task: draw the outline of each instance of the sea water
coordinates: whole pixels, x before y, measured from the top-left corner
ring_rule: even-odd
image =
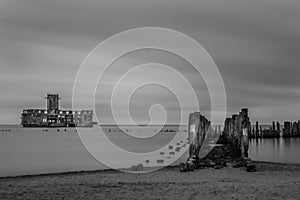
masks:
[[[20,126],[2,126],[0,128],[0,176],[11,176],[33,174],[64,172],[74,171],[107,169],[112,167],[108,165],[113,163],[113,167],[125,168],[129,168],[133,165],[142,164],[146,167],[171,164],[177,164],[185,161],[188,155],[187,132],[186,127],[166,126],[162,132],[158,132],[155,136],[147,138],[136,138],[131,135],[153,135],[160,127],[153,127],[141,130],[139,128],[131,126],[124,126],[120,128],[116,126],[101,126],[106,135],[98,136],[99,127],[77,129],[83,131],[86,137],[81,138],[79,132],[74,128],[23,128]],[[250,141],[249,155],[251,159],[255,160],[288,163],[300,163],[300,138],[281,138],[279,139],[254,139]],[[144,155],[137,158],[128,156],[117,152],[111,152],[111,149],[107,145],[107,137],[114,146],[116,146],[125,152],[132,154]],[[84,138],[96,149],[100,156],[96,158],[87,149],[83,142]],[[174,142],[175,135],[179,136]],[[164,161],[158,164],[157,160]],[[148,152],[152,152],[152,154],[148,156]]]
[[[250,144],[250,150],[249,155],[253,160],[262,161],[266,161],[284,163],[300,164],[300,138],[266,138],[264,139],[251,139]]]
[[[96,150],[102,155],[96,159],[87,149],[75,128],[25,128],[18,126],[0,126],[0,176],[10,176],[32,174],[50,173],[74,171],[89,170],[107,169],[111,161],[120,165],[114,165],[112,167],[129,168],[133,165],[142,164],[149,167],[157,165],[157,159],[166,161],[162,165],[175,161],[176,164],[186,160],[188,147],[187,142],[187,134],[186,130],[178,130],[178,127],[174,126],[165,127],[163,132],[158,132],[155,136],[148,138],[136,138],[126,133],[126,131],[136,134],[148,134],[144,132],[148,132],[154,133],[160,127],[154,127],[141,131],[140,129],[130,126],[123,126],[122,130],[116,126],[103,126],[102,129],[106,134],[106,136],[98,136],[99,127],[77,129],[84,135],[92,146],[96,144]],[[116,146],[124,152],[128,152],[135,154],[143,154],[138,159],[132,158],[121,153],[111,152],[107,145],[107,138]],[[177,141],[172,141],[175,134],[179,135]],[[147,152],[157,152],[148,156]],[[172,149],[168,148],[172,145]]]

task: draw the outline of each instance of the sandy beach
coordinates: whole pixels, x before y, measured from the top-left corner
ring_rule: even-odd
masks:
[[[193,172],[180,173],[178,167],[169,167],[155,172],[144,174],[135,174],[127,173],[111,170],[84,172],[56,174],[33,176],[9,177],[0,179],[0,199],[299,199],[300,195],[300,165],[293,165],[259,162],[255,162],[257,167],[257,172],[251,173],[245,172],[245,168],[238,168],[208,169],[197,170]]]

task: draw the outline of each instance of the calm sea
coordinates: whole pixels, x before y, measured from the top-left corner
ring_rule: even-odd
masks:
[[[87,150],[80,139],[79,135],[75,128],[23,128],[19,126],[2,126],[0,128],[0,176],[8,176],[47,173],[88,170],[107,169],[106,162],[100,162],[91,155]],[[103,129],[112,143],[125,150],[124,152],[116,153],[109,147],[107,147],[107,143],[104,137],[99,135],[97,131],[99,127],[77,129],[83,131],[85,140],[94,148],[96,143],[96,149],[101,155],[102,160],[117,163],[119,168],[126,168],[141,163],[146,167],[148,166],[165,165],[176,160],[175,164],[186,160],[188,144],[186,146],[187,132],[181,128],[177,135],[175,131],[178,131],[178,127],[174,126],[167,126],[164,128],[166,132],[159,133],[153,137],[149,138],[135,138],[127,135],[115,126],[104,126]],[[145,135],[146,133],[133,127],[123,126],[123,130],[132,134]],[[138,154],[155,151],[150,155],[146,154],[137,158],[124,154],[126,151]],[[159,127],[153,127],[145,132],[149,132],[155,133]],[[157,164],[158,159],[165,163]],[[176,141],[172,141],[175,137]]]
[[[161,128],[156,126],[146,130],[141,130],[131,126],[123,126],[123,132],[115,126],[103,126],[102,128],[113,145],[119,147],[125,151],[116,153],[108,144],[104,137],[98,135],[98,127],[90,128],[83,128],[79,130],[84,132],[84,140],[81,140],[78,133],[75,128],[23,128],[19,126],[2,126],[0,128],[0,176],[8,176],[47,173],[87,170],[108,169],[107,164],[112,164],[119,168],[125,168],[142,163],[145,167],[149,166],[165,165],[171,163],[177,164],[186,160],[187,156],[187,136],[186,127],[166,126],[163,132],[157,134],[153,137],[147,138],[135,138],[124,133],[143,136],[153,133]],[[267,139],[251,140],[250,145],[250,157],[254,160],[279,162],[290,163],[300,163],[300,137],[293,139]],[[99,153],[102,163],[95,159],[83,145],[82,141],[86,142]],[[136,153],[143,156],[136,158],[132,155]],[[163,163],[157,163],[157,160],[163,160]],[[148,155],[147,152],[155,152]],[[126,152],[132,153],[127,156]]]
[[[269,138],[265,139],[252,139],[250,142],[250,151],[249,155],[253,160],[262,161],[269,161],[274,162],[287,163],[300,164],[300,138]]]

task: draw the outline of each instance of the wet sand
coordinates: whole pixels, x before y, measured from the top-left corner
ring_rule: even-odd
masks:
[[[178,167],[169,167],[155,172],[144,174],[137,174],[125,173],[112,170],[70,173],[41,175],[39,176],[28,176],[4,178],[0,178],[0,199],[300,199],[300,165],[291,165],[260,162],[256,163],[258,172],[248,173],[242,168],[207,169],[197,170],[193,172],[180,173]]]

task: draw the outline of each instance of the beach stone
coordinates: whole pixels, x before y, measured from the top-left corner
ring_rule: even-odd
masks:
[[[226,164],[227,167],[232,168],[233,168],[233,165],[235,164],[228,162]]]
[[[194,171],[195,167],[194,163],[192,161],[188,161],[187,164],[188,171]]]
[[[217,160],[216,163],[218,165],[225,167],[227,166],[226,162],[223,160]]]
[[[215,169],[222,169],[224,167],[222,165],[218,165],[213,168]]]
[[[137,164],[139,165],[134,165],[131,167],[131,171],[143,171],[143,165],[141,164]]]
[[[217,164],[211,160],[210,159],[206,159],[205,166],[205,167],[209,167],[212,168],[216,166]]]
[[[216,155],[222,155],[224,153],[223,149],[219,147],[220,148],[215,147],[217,148],[214,148],[213,152],[214,151],[213,153]]]
[[[197,163],[196,167],[197,165],[197,169],[201,169],[205,168],[206,162],[203,158],[199,158],[201,159],[198,159]]]
[[[184,163],[180,163],[180,172],[187,172],[188,170],[187,165]]]
[[[205,163],[198,163],[197,168],[198,169],[204,169],[206,165]]]
[[[138,164],[137,167],[138,172],[139,171],[143,171],[143,167],[144,169],[143,164]]]
[[[227,159],[232,159],[232,156],[226,156]]]
[[[256,165],[252,164],[248,164],[246,170],[248,172],[256,172]]]
[[[253,163],[252,162],[252,161],[246,161],[246,166]]]
[[[237,168],[244,167],[247,165],[246,161],[243,160],[241,161],[236,162],[233,166],[233,168]]]
[[[138,166],[132,165],[131,170],[132,171],[136,171],[137,167]]]

